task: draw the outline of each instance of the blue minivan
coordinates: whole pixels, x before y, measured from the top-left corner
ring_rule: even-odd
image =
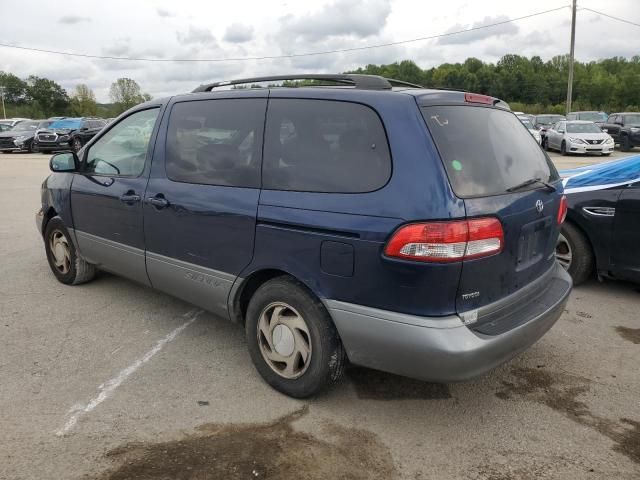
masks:
[[[485,95],[429,89],[379,77],[347,74],[264,77],[203,85],[191,93],[153,101],[129,109],[79,151],[55,154],[49,163],[53,172],[42,185],[42,206],[36,217],[50,267],[59,281],[72,285],[92,280],[97,269],[107,270],[180,298],[244,326],[249,350],[257,370],[272,387],[292,397],[308,397],[339,379],[347,362],[429,381],[446,382],[470,379],[506,361],[536,342],[560,317],[573,283],[554,258],[555,244],[567,211],[561,181],[550,159],[504,102]],[[235,85],[306,79],[299,87],[228,88]]]

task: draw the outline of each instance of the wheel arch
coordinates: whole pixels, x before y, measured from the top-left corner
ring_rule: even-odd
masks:
[[[228,301],[228,310],[231,321],[244,325],[248,305],[251,299],[260,286],[275,278],[284,276],[289,277],[295,280],[305,287],[311,294],[320,299],[320,297],[309,285],[297,276],[292,273],[279,268],[263,268],[254,271],[244,278],[238,278],[230,290]]]
[[[569,210],[565,223],[570,224],[580,232],[585,238],[593,255],[595,260],[595,265],[597,269],[598,263],[598,253],[594,246],[593,241],[590,236],[587,230],[583,227],[579,221],[576,221],[576,216],[572,214],[569,214]]]

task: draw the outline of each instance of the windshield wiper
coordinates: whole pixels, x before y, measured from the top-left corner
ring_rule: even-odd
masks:
[[[515,186],[511,187],[506,190],[508,192],[513,192],[525,188],[534,184],[538,184],[542,185],[551,191],[554,192],[557,190],[555,186],[548,182],[542,180],[540,177],[529,179]]]

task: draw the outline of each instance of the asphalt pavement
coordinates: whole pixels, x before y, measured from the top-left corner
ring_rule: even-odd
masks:
[[[256,479],[482,479],[486,480],[577,479],[640,479],[640,286],[621,282],[590,282],[574,289],[566,309],[557,324],[530,350],[485,376],[469,382],[446,385],[430,384],[353,367],[336,388],[312,400],[296,401],[274,391],[263,382],[251,364],[241,328],[171,297],[104,272],[87,285],[71,287],[57,283],[46,262],[42,240],[35,229],[34,214],[40,203],[40,183],[48,173],[48,155],[0,154],[0,453],[0,479]],[[554,157],[561,169],[602,160],[596,157]]]

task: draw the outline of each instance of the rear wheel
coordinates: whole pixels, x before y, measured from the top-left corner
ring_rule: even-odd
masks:
[[[566,223],[562,225],[556,248],[556,258],[562,267],[569,273],[573,280],[574,285],[578,285],[588,279],[593,269],[594,257],[589,241],[581,231],[571,223]]]
[[[545,136],[542,140],[542,146],[545,151],[549,151],[548,140]]]
[[[79,256],[75,246],[65,226],[60,217],[54,217],[47,224],[44,237],[45,243],[45,248],[50,268],[58,280],[62,283],[70,285],[74,285],[84,283],[93,279],[96,270],[94,265],[87,262]]]
[[[255,367],[267,383],[275,389],[287,395],[298,398],[303,398],[313,395],[334,383],[341,377],[346,363],[346,356],[336,329],[328,313],[321,302],[316,298],[300,283],[289,277],[279,277],[264,284],[255,293],[251,299],[246,313],[246,335],[250,354]]]

